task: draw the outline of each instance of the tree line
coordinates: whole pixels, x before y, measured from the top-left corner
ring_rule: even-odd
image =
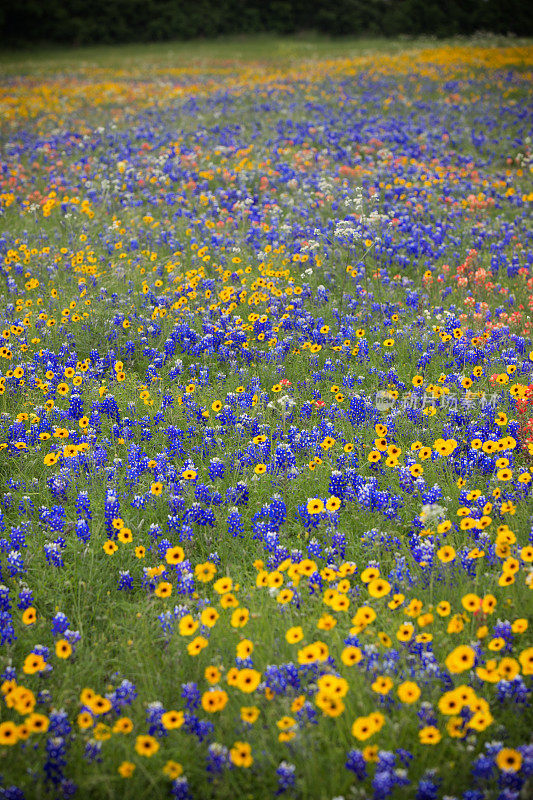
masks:
[[[533,16],[523,0],[16,0],[0,5],[0,22],[1,42],[4,47],[52,43],[76,45],[158,41],[173,39],[212,38],[226,35],[268,33],[290,35],[306,32],[315,32],[331,36],[416,36],[428,34],[438,37],[472,34],[479,31],[526,36],[533,34]]]

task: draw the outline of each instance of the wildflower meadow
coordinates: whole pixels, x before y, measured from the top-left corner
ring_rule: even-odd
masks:
[[[533,796],[532,690],[533,530],[533,351],[532,104],[533,48],[527,40],[479,38],[454,42],[326,43],[276,41],[66,51],[0,60],[0,292],[0,798],[246,800],[526,800]]]

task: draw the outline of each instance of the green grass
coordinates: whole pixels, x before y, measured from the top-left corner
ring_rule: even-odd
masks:
[[[303,34],[298,37],[284,37],[266,35],[224,37],[214,40],[171,41],[154,43],[71,47],[45,46],[34,46],[30,49],[0,49],[0,64],[4,74],[22,76],[33,74],[44,75],[55,72],[92,68],[117,69],[146,71],[153,67],[160,69],[179,66],[187,67],[193,64],[196,68],[210,65],[214,62],[235,62],[244,66],[260,62],[266,65],[289,67],[304,61],[316,59],[345,58],[376,53],[393,54],[421,48],[440,46],[456,46],[471,47],[473,42],[477,45],[495,47],[528,45],[531,41],[526,38],[496,36],[492,34],[480,34],[476,40],[461,37],[439,40],[429,36],[392,39],[363,37],[357,38],[348,37],[336,39],[315,34]]]
[[[129,44],[109,46],[87,46],[71,48],[47,47],[34,47],[30,52],[26,50],[0,50],[0,61],[6,69],[14,69],[19,74],[38,65],[46,70],[61,66],[70,68],[81,59],[83,65],[95,65],[109,67],[130,68],[141,63],[148,68],[152,65],[160,66],[189,65],[193,59],[195,66],[219,60],[240,62],[247,64],[257,61],[278,64],[289,64],[295,60],[319,57],[345,57],[366,52],[400,52],[406,45],[427,44],[433,41],[429,38],[406,39],[406,41],[364,38],[331,39],[317,35],[303,35],[297,38],[268,35],[225,37],[215,40],[177,41],[147,44]]]

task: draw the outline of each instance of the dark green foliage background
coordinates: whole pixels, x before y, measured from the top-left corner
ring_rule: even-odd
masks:
[[[336,0],[211,0],[10,0],[0,3],[0,29],[2,45],[12,47],[34,44],[57,43],[76,45],[103,43],[162,41],[172,39],[209,38],[227,35],[261,33],[289,35],[311,31],[332,36],[359,35],[388,36],[429,34],[441,37],[485,31],[501,34],[513,33],[523,36],[533,35],[533,17],[525,0]]]

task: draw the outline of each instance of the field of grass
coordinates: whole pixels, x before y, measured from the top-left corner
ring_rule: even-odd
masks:
[[[533,47],[529,41],[484,39],[450,43],[263,39],[10,54],[0,56],[0,332],[0,798],[117,798],[358,800],[523,800],[533,795],[532,696],[533,476],[533,274],[531,98]]]

